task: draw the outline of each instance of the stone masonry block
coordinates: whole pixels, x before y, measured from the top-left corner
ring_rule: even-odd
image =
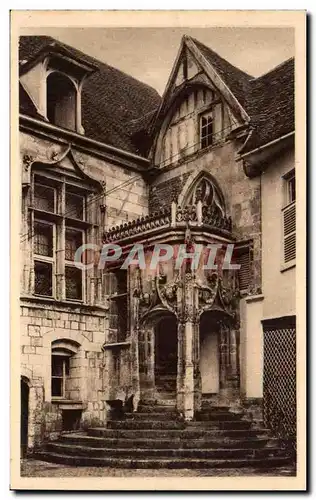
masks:
[[[43,338],[41,337],[31,337],[31,346],[38,347],[39,347],[43,346]]]
[[[40,336],[41,334],[40,330],[40,326],[30,325],[28,325],[28,335],[31,336]]]

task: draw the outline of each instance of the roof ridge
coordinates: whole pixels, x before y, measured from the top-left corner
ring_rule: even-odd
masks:
[[[224,61],[232,67],[242,73],[250,79],[254,78],[253,76],[241,69],[237,66],[233,64],[225,58],[219,54],[211,48],[202,42],[193,37],[186,35],[185,36],[185,37],[190,38],[194,43],[202,46],[213,54],[217,55],[215,56],[217,57]]]
[[[258,77],[254,77],[250,80],[251,82],[256,81],[275,71],[283,66],[287,64],[291,61],[295,61],[295,56],[293,56],[280,63],[266,72],[259,76]]]

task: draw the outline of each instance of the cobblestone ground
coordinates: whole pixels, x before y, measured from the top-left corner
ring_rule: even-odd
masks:
[[[150,469],[122,469],[95,467],[78,467],[64,466],[42,461],[28,459],[21,461],[21,476],[26,477],[106,477],[172,477],[176,476],[185,477],[191,476],[192,477],[210,477],[254,476],[295,476],[295,470],[289,467],[276,470],[263,471],[252,468],[230,469],[203,469],[199,470],[183,469],[179,470],[175,469],[158,469],[154,470]]]

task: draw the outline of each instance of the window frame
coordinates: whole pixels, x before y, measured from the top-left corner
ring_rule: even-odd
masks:
[[[282,237],[281,252],[281,273],[296,266],[296,261],[296,183],[295,168],[282,176],[283,184],[283,202],[281,210],[281,233]],[[285,240],[294,235],[295,235],[295,257],[287,261],[285,259]],[[285,214],[291,210],[295,209],[294,210],[294,223],[295,227],[294,231],[292,231],[285,235]],[[295,192],[294,190],[295,196],[293,200],[291,196],[291,191],[290,184],[294,179]]]
[[[199,142],[200,150],[204,150],[210,147],[214,146],[214,121],[213,104],[215,103],[212,103],[212,107],[202,111],[198,114],[199,139]],[[206,117],[207,115],[207,118],[211,117],[212,130],[212,134],[211,135],[207,134],[204,138],[202,132],[203,128],[207,128],[210,124],[208,122],[207,125],[203,127],[202,124],[202,119]],[[203,140],[205,140],[205,138],[207,143],[204,147],[203,145]],[[211,138],[211,142],[209,144],[209,138]]]
[[[34,295],[41,297],[55,298],[56,284],[56,264],[55,260],[56,254],[56,229],[55,224],[49,221],[36,218],[33,222],[33,230],[34,234],[32,243],[33,251],[33,259],[34,277],[34,281],[36,276],[35,267],[35,262],[40,262],[51,265],[52,273],[52,284],[51,282],[52,293],[51,295],[47,295],[36,293],[35,288],[35,281],[34,284]],[[47,256],[36,253],[34,249],[35,247],[35,230],[34,228],[36,223],[38,223],[52,227],[53,231],[52,251],[53,255],[51,256]]]
[[[89,234],[97,236],[100,222],[97,210],[98,205],[90,197],[99,195],[98,189],[87,186],[81,184],[79,179],[72,179],[65,176],[58,179],[49,172],[45,172],[37,170],[33,170],[32,176],[28,211],[29,209],[30,239],[31,264],[33,271],[30,289],[31,294],[44,299],[49,299],[79,303],[88,303],[92,299],[88,297],[88,290],[86,281],[89,273],[86,269],[81,269],[81,298],[75,299],[66,296],[66,266],[72,266],[76,267],[73,260],[66,259],[65,250],[67,229],[78,231],[82,234],[82,245],[86,242]],[[51,257],[40,255],[35,252],[35,246],[33,241],[35,228],[36,223],[53,226],[53,256]],[[52,295],[46,295],[39,293],[35,293],[35,265],[37,261],[45,263],[49,263],[52,267]],[[54,189],[54,212],[47,211],[36,207],[34,201],[34,192],[37,185]],[[82,218],[71,217],[71,214],[66,211],[66,192],[68,192],[82,198]],[[92,203],[92,212],[88,214],[87,209],[88,202]]]
[[[85,289],[86,291],[85,282],[86,274],[84,271],[84,269],[80,269],[76,267],[73,260],[66,259],[66,234],[67,230],[71,230],[73,231],[80,232],[82,237],[81,240],[82,241],[81,246],[85,244],[86,242],[86,233],[84,230],[76,228],[69,226],[66,223],[64,231],[64,245],[65,249],[64,266],[65,289],[65,300],[69,301],[83,302],[85,297]],[[81,272],[81,299],[69,298],[67,298],[66,285],[66,267],[73,267],[77,269]]]
[[[69,376],[70,370],[70,359],[73,353],[63,353],[57,350],[53,349],[51,353],[51,399],[54,400],[66,399],[66,381]],[[53,361],[54,357],[58,357],[63,358],[62,367],[62,376],[53,375]],[[53,395],[53,379],[62,379],[61,389],[62,387],[62,395]],[[66,365],[68,361],[68,372],[67,374]]]

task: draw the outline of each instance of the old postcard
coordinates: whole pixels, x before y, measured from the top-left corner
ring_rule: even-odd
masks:
[[[305,84],[305,13],[301,11],[159,11],[43,11],[11,12],[12,125],[11,206],[12,317],[11,348],[12,420],[11,483],[12,489],[119,490],[300,490],[306,489],[305,312]]]

